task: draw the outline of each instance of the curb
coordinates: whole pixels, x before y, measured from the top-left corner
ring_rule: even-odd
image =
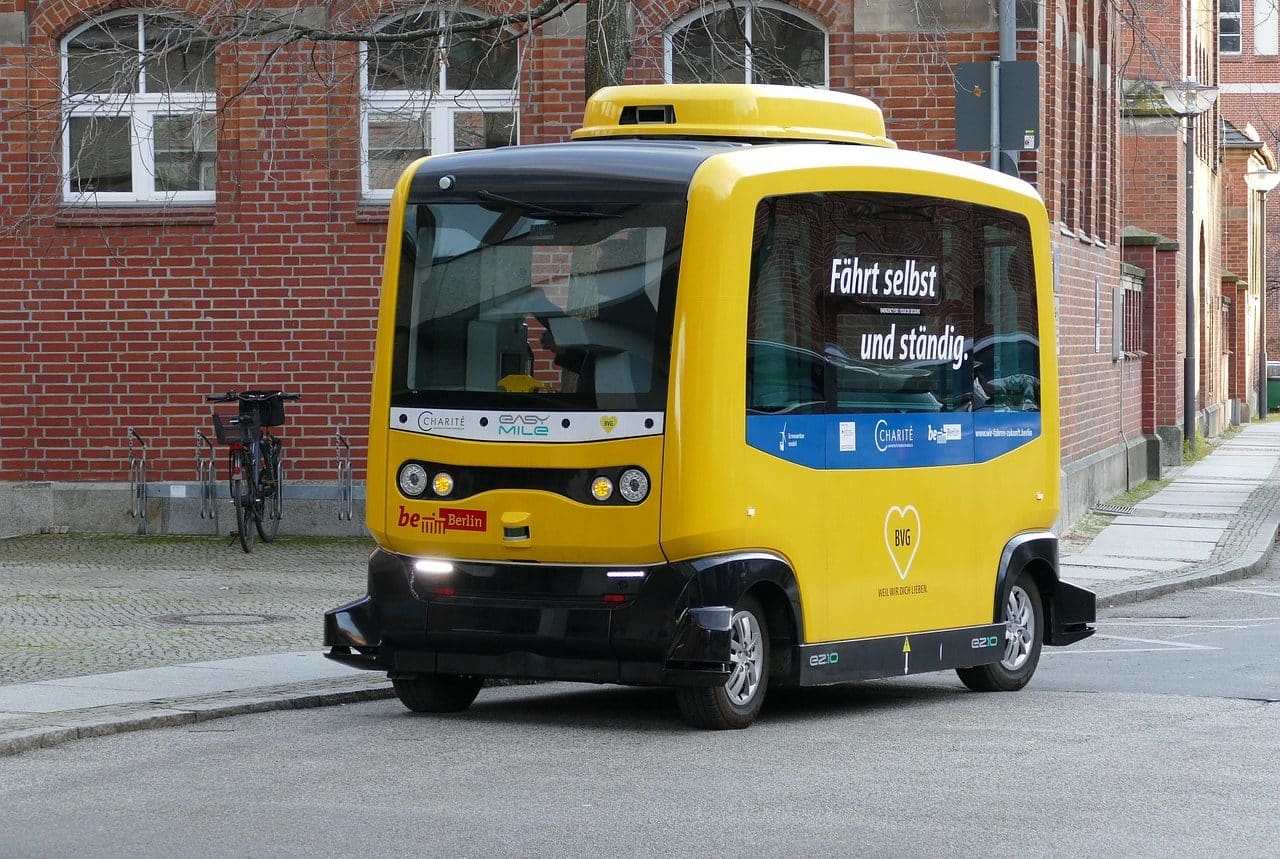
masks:
[[[1280,504],[1276,504],[1267,515],[1260,529],[1254,534],[1244,552],[1229,561],[1224,562],[1171,579],[1123,588],[1097,597],[1097,605],[1099,609],[1135,603],[1181,591],[1223,583],[1249,577],[1261,571],[1267,562],[1280,534]]]
[[[161,700],[149,702],[137,710],[123,715],[102,715],[88,709],[63,720],[63,724],[26,728],[0,733],[0,758],[38,749],[49,748],[77,740],[142,730],[188,725],[229,717],[276,710],[304,709],[393,698],[394,692],[386,681],[381,679],[375,684],[366,681],[356,684],[347,679],[318,688],[296,690],[267,688],[196,699]]]

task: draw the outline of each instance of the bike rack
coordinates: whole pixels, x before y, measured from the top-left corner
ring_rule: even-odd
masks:
[[[213,519],[216,534],[217,528],[216,486],[213,444],[201,430],[196,429],[195,461],[200,494],[200,519]]]
[[[338,481],[339,503],[338,517],[339,521],[350,521],[353,517],[353,485],[352,468],[349,442],[339,430],[336,434],[337,445],[336,456],[336,464]]]
[[[132,517],[140,519],[136,534],[145,536],[147,524],[146,443],[132,426],[128,429],[129,475],[131,506],[130,513]]]

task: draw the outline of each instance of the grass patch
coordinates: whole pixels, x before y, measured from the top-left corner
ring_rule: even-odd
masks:
[[[1198,432],[1192,441],[1183,440],[1183,464],[1190,464],[1202,460],[1220,444],[1237,436],[1242,430],[1244,426],[1236,425],[1229,425],[1218,435],[1211,439],[1204,439]]]
[[[1208,454],[1212,447],[1198,432],[1192,439],[1184,439],[1183,443],[1182,460],[1184,465],[1192,464],[1201,460]]]
[[[1148,480],[1120,494],[1109,500],[1110,503],[1128,506],[1138,503],[1150,497],[1171,483],[1171,479],[1162,479],[1158,480]]]

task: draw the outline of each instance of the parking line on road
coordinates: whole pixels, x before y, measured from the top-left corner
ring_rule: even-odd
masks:
[[[1140,626],[1169,627],[1181,629],[1199,629],[1222,630],[1250,629],[1262,627],[1280,621],[1280,616],[1276,617],[1204,619],[1165,619],[1115,618],[1106,620],[1106,626]]]
[[[1161,652],[1195,650],[1220,650],[1221,648],[1213,646],[1172,641],[1121,636],[1097,633],[1094,638],[1154,645],[1161,645],[1156,647],[1140,648],[1123,648],[1087,649],[1056,651],[1052,655],[1059,656],[1106,654],[1115,653],[1123,654],[1128,653]]]
[[[1274,597],[1280,597],[1280,592],[1266,591],[1244,587],[1214,586],[1208,589],[1219,591],[1224,591]]]

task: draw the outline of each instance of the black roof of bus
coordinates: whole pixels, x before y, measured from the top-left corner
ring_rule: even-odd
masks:
[[[497,187],[514,189],[539,199],[606,200],[608,193],[623,193],[631,200],[684,198],[695,171],[708,157],[750,145],[741,141],[697,140],[612,139],[514,146],[464,152],[432,157],[419,165],[410,183],[409,203],[446,199],[451,196],[470,197],[479,191]],[[442,188],[441,180],[449,176],[448,188]]]

